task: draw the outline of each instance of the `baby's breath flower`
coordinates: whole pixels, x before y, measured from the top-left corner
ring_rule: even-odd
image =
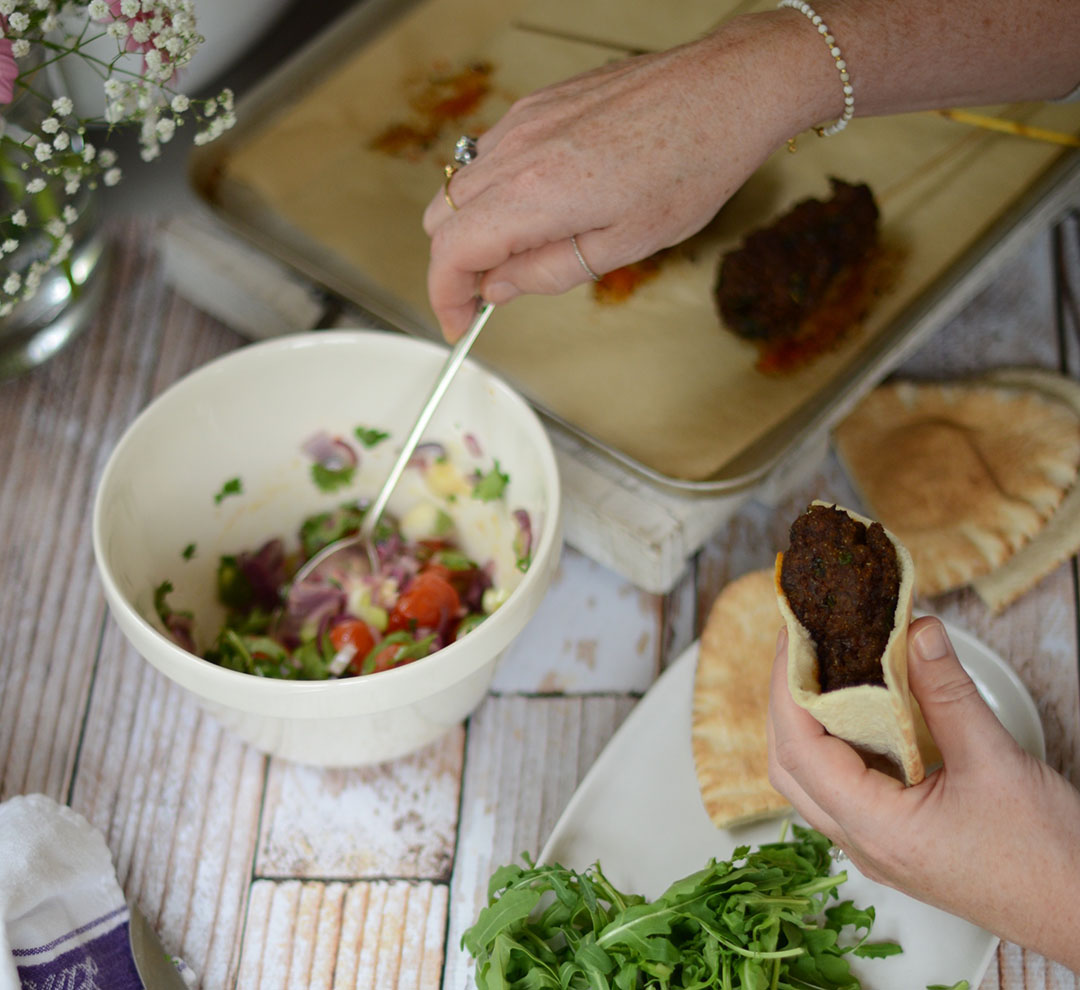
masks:
[[[103,174],[103,180],[106,186],[115,186],[120,180],[122,176],[121,170],[118,168],[110,168]]]
[[[28,222],[28,218],[24,209],[17,209],[11,216],[11,223],[16,226],[21,227],[25,227]]]
[[[28,39],[20,38],[12,41],[12,54],[15,59],[24,59],[30,52],[30,43]]]
[[[15,10],[15,0],[0,0],[0,13],[6,16],[10,16]]]
[[[45,223],[44,228],[49,235],[55,238],[61,238],[66,230],[66,225],[62,219],[58,217],[52,217]]]
[[[47,134],[54,134],[60,129],[60,122],[54,117],[47,117],[41,122],[40,126],[42,131]]]
[[[33,152],[36,159],[40,162],[48,161],[52,156],[52,149],[50,145],[43,142],[36,144]]]
[[[181,114],[187,111],[190,106],[190,98],[184,94],[175,94],[170,103],[170,108],[174,113]]]
[[[70,135],[66,132],[59,132],[52,141],[53,150],[60,151],[66,151],[70,144]]]
[[[27,193],[35,194],[44,190],[46,186],[45,180],[39,176],[27,182],[26,189]]]
[[[13,295],[17,294],[22,285],[22,276],[18,273],[13,271],[5,280],[3,284],[3,291],[9,295]]]
[[[97,21],[104,20],[110,16],[110,12],[105,0],[91,0],[88,6],[88,13],[91,19]]]
[[[7,254],[13,253],[18,247],[18,241],[11,238],[6,238],[0,246],[0,252]]]
[[[8,18],[8,27],[15,32],[22,33],[26,31],[30,25],[30,20],[29,15],[21,11],[17,11],[10,14]]]
[[[101,150],[98,156],[98,161],[102,167],[107,168],[115,164],[117,160],[117,154],[112,148],[106,148]]]
[[[74,111],[74,105],[72,100],[67,96],[59,96],[52,101],[52,108],[54,112],[62,117],[70,116]]]

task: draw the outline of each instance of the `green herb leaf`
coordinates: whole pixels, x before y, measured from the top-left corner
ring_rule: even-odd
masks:
[[[183,550],[181,555],[184,560],[189,560],[193,559],[196,553],[196,543],[189,543]]]
[[[389,437],[389,433],[384,431],[372,428],[366,428],[362,426],[357,426],[354,430],[354,434],[359,442],[366,448],[370,449]]]
[[[236,477],[226,481],[218,493],[214,495],[214,503],[219,504],[227,497],[239,495],[243,493],[243,486],[240,478]]]
[[[331,493],[351,484],[355,471],[355,467],[350,465],[339,468],[330,468],[320,463],[316,462],[311,464],[311,473],[312,479],[317,488],[324,492]]]
[[[496,460],[492,469],[478,478],[472,489],[472,498],[484,501],[493,501],[501,497],[510,480],[509,475],[501,471],[498,460]]]

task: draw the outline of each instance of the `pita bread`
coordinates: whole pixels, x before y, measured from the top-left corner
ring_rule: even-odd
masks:
[[[711,820],[719,827],[725,828],[780,814],[790,805],[769,783],[766,726],[770,675],[775,652],[777,632],[783,623],[773,590],[770,570],[750,572],[727,585],[714,602],[701,635],[693,698],[692,747],[701,797]]]
[[[989,574],[973,581],[973,587],[985,604],[995,612],[1000,612],[1068,559],[1080,551],[1080,487],[1075,480],[1047,523],[1036,535],[1001,566]],[[1080,417],[1080,382],[1056,373],[1039,369],[1001,369],[985,377],[991,385],[1029,388],[1039,393],[1065,403]]]
[[[900,567],[900,585],[893,625],[881,661],[885,685],[859,685],[822,693],[820,689],[816,646],[810,634],[795,615],[781,586],[783,554],[778,554],[774,574],[775,592],[789,635],[788,672],[789,689],[795,702],[808,711],[832,734],[869,753],[884,756],[895,764],[907,785],[916,784],[925,778],[926,770],[940,759],[916,701],[909,691],[907,672],[907,632],[910,622],[915,572],[911,557],[894,535],[885,530],[895,549]],[[874,521],[850,510],[836,506],[867,527]],[[813,505],[831,505],[814,501]]]
[[[919,594],[933,595],[965,585],[1001,565],[1042,529],[1072,484],[1080,461],[1080,417],[1064,403],[1024,388],[979,382],[936,384],[901,382],[878,387],[834,431],[838,455],[869,510],[908,547],[915,564]]]

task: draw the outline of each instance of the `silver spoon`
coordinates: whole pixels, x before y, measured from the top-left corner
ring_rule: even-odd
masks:
[[[424,431],[471,347],[493,311],[493,304],[486,303],[481,306],[468,330],[453,346],[434,385],[401,449],[400,453],[372,503],[365,513],[360,528],[357,533],[329,544],[317,553],[300,568],[293,579],[289,594],[324,567],[331,558],[345,554],[355,560],[358,549],[364,553],[372,574],[380,568],[374,539],[375,531],[393,491],[412,456]]]

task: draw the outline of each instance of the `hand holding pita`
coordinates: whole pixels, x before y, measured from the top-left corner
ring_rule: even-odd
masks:
[[[1080,911],[1074,894],[1080,881],[1080,794],[1051,768],[1027,754],[1004,729],[961,666],[939,619],[922,617],[909,628],[909,680],[942,757],[944,765],[918,785],[905,788],[898,780],[868,767],[853,747],[826,732],[808,712],[794,704],[787,686],[787,636],[782,631],[774,664],[769,713],[770,779],[811,825],[831,837],[863,874],[951,912],[1080,971]]]

